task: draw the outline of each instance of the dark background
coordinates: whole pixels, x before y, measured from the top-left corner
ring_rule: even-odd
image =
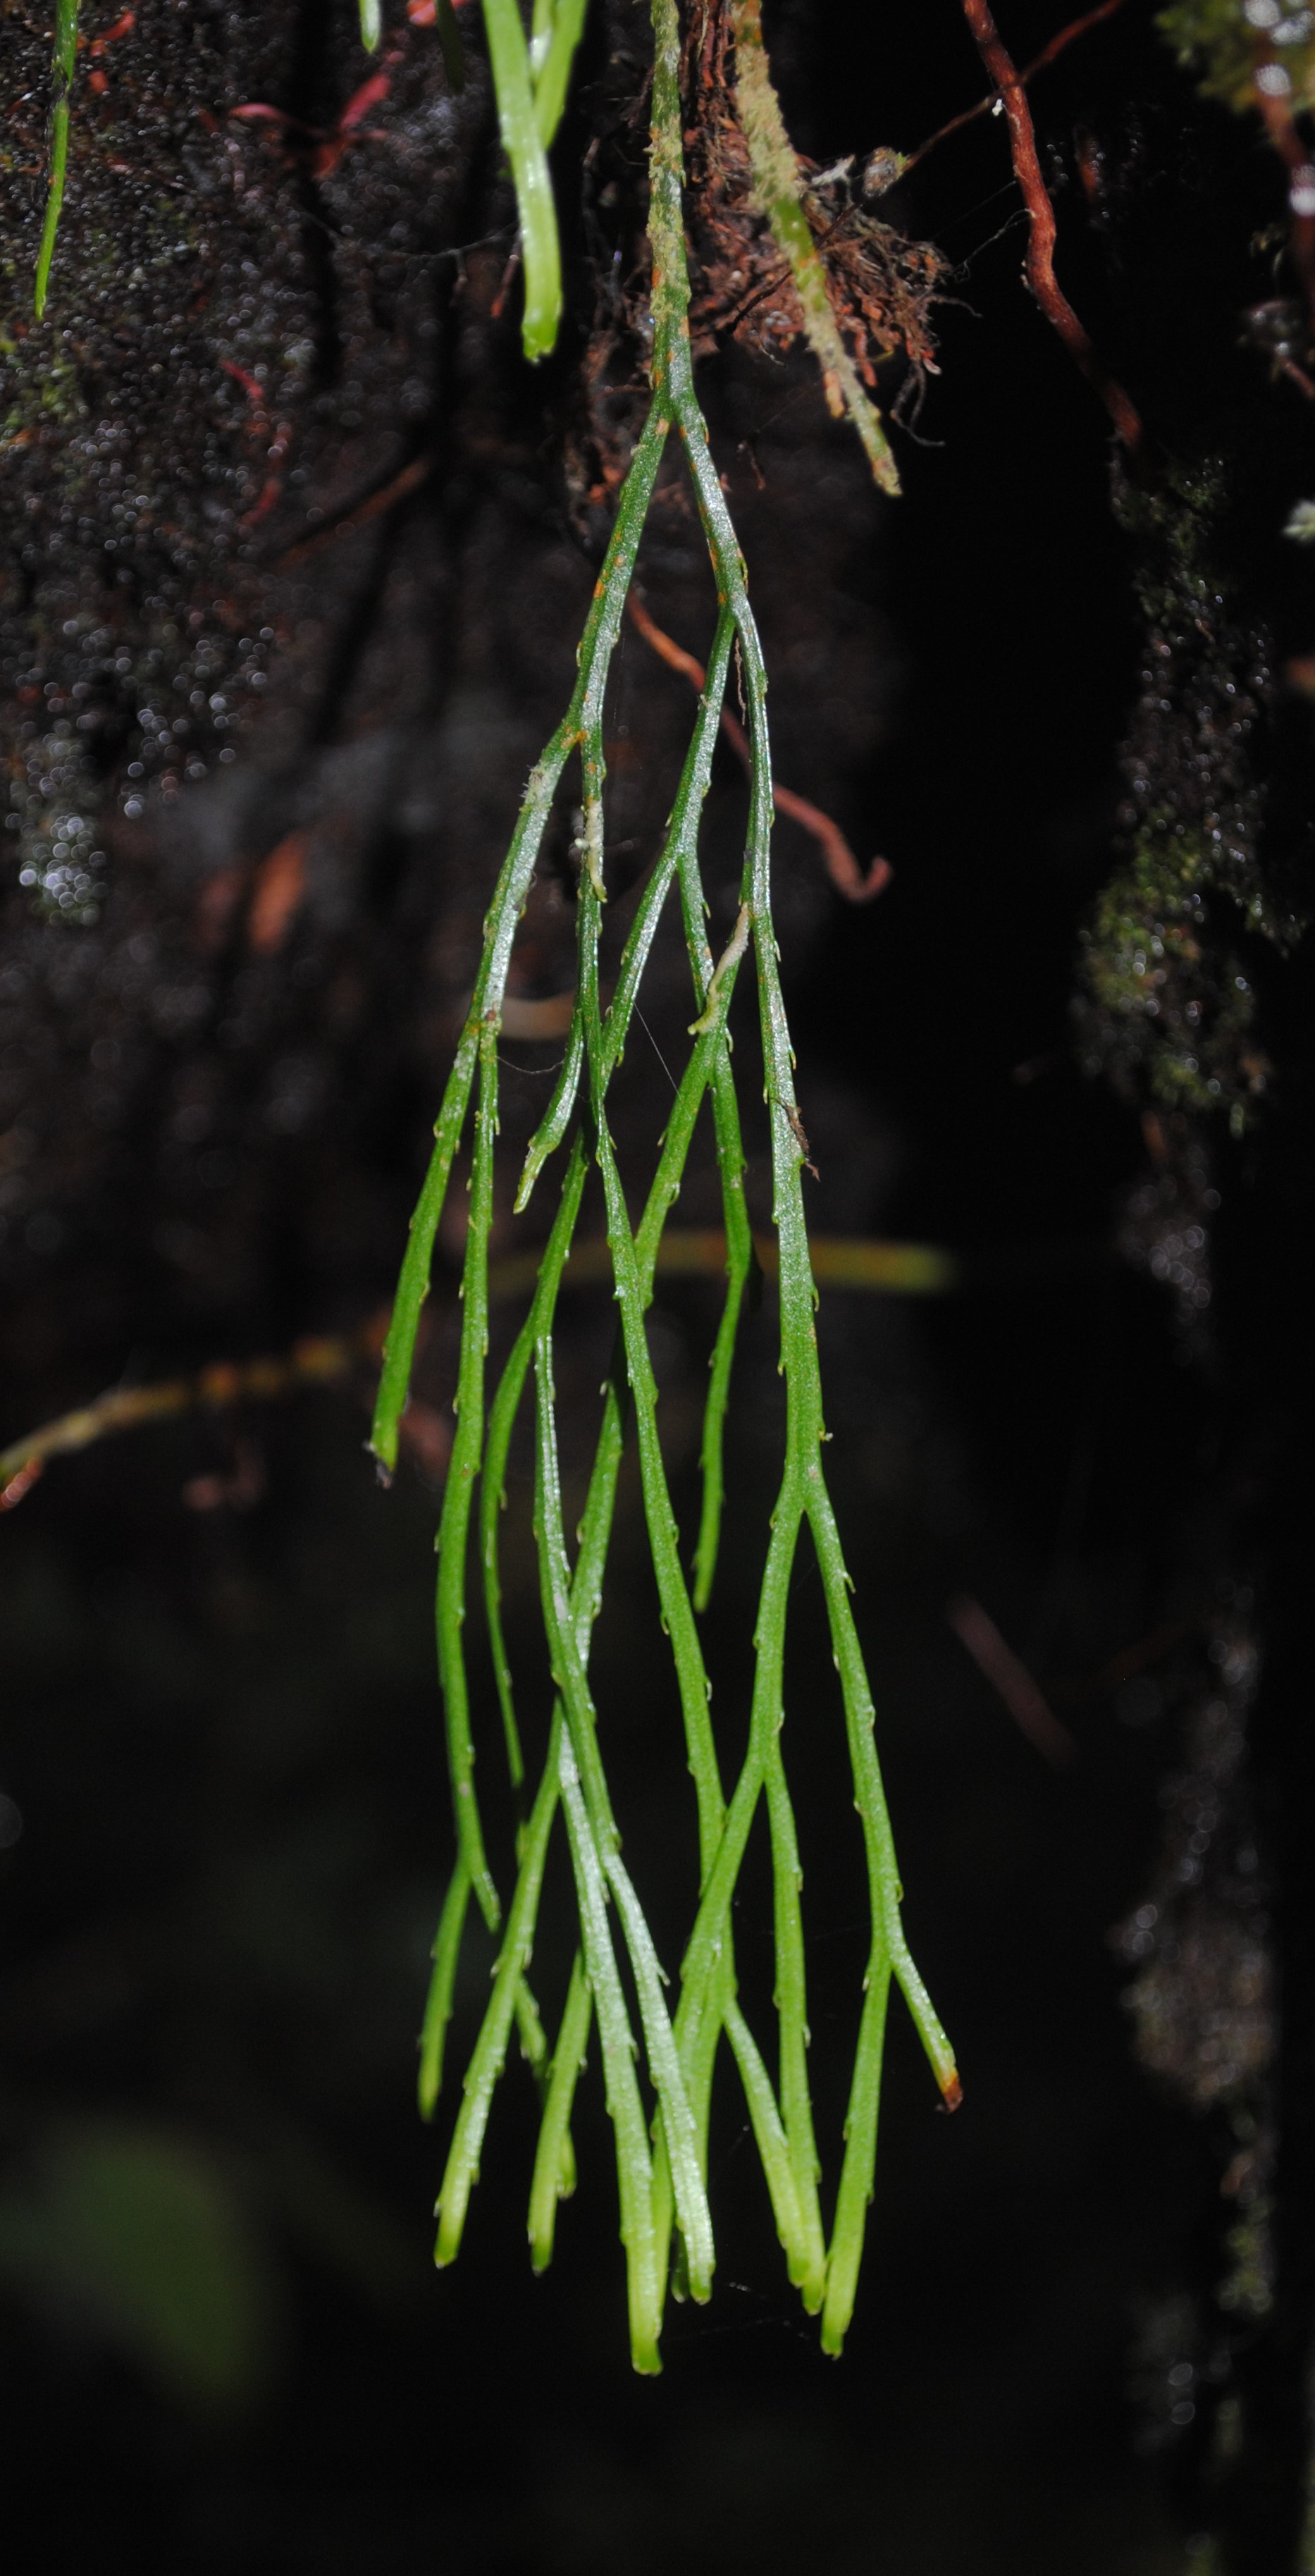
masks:
[[[966,1287],[920,1303],[826,1295],[820,1310],[838,1491],[917,1954],[955,2039],[966,2104],[952,2122],[896,2010],[870,2243],[850,2341],[833,2364],[792,2299],[729,2101],[715,2107],[711,2183],[721,2257],[710,2308],[673,2308],[652,2384],[630,2374],[608,2137],[592,2070],[578,2105],[579,2187],[550,2274],[528,2273],[522,2210],[533,2154],[532,2091],[513,2063],[495,2109],[459,2266],[435,2276],[428,2237],[443,2143],[412,2103],[414,2037],[449,1853],[428,1592],[435,1496],[411,1467],[382,1495],[363,1455],[362,1384],[232,1419],[187,1419],[58,1463],[0,1532],[3,1781],[23,1830],[1,1857],[6,1972],[0,2345],[7,2520],[28,2528],[24,2564],[158,2570],[826,2568],[946,2576],[1169,2576],[1169,2570],[1298,2566],[1310,2325],[1301,1459],[1308,1362],[1295,1246],[1309,1170],[1307,968],[1272,966],[1263,1034],[1280,1067],[1257,1133],[1219,1145],[1219,1294],[1207,1346],[1115,1251],[1118,1209],[1145,1169],[1137,1107],[1080,1071],[1070,1029],[1080,926],[1111,863],[1119,744],[1138,685],[1130,551],[1111,515],[1108,426],[1020,285],[1023,227],[999,122],[947,141],[900,194],[900,216],[956,263],[918,434],[898,439],[905,498],[879,507],[802,361],[704,370],[774,675],[781,774],[896,872],[882,898],[842,906],[798,833],[780,829],[784,945],[820,1229],[938,1241],[967,1257]],[[3,1351],[6,1438],[116,1381],[361,1324],[384,1301],[518,776],[556,717],[592,572],[559,463],[572,345],[528,383],[484,290],[421,264],[406,305],[445,353],[425,391],[432,470],[401,528],[333,553],[284,658],[293,672],[265,733],[239,734],[238,786],[107,836],[111,889],[96,922],[49,924],[14,893],[8,953],[28,980],[10,1047],[35,1065]],[[1308,420],[1237,317],[1266,288],[1251,242],[1282,211],[1282,179],[1249,128],[1199,103],[1136,1],[1036,85],[1062,274],[1160,446],[1230,456],[1232,547],[1283,654],[1310,647],[1308,577],[1277,531],[1307,472]],[[1276,2301],[1222,2343],[1203,2323],[1221,2266],[1229,2105],[1201,2117],[1136,2063],[1111,1933],[1145,1894],[1214,1616],[1248,1622],[1269,1652],[1252,1762],[1287,2001],[1281,2059]],[[982,75],[951,0],[892,35],[881,12],[786,7],[768,22],[799,147],[824,162],[878,143],[909,148],[982,91]],[[831,2179],[862,1956],[819,1605],[801,1580],[797,1712],[815,2088]],[[650,1641],[636,1493],[624,1486],[617,1556],[626,1577],[598,1637],[599,1704],[636,1863],[677,1946],[684,1781]],[[709,1638],[732,1705],[772,1476],[775,1378],[769,1299],[745,1329],[725,1560]],[[278,955],[202,955],[197,884],[347,814],[338,868]],[[147,1034],[85,1154],[79,1088],[120,951],[147,932],[222,986],[199,1038],[149,995],[114,1004]],[[626,639],[617,707],[635,757],[615,766],[627,832],[658,826],[681,692]],[[945,1619],[954,1595],[981,1602],[1050,1693],[1078,1759],[1041,1759]],[[231,74],[323,121],[362,75],[349,17],[317,53],[306,17]],[[689,1493],[712,1290],[659,1299],[656,1333],[679,1470]],[[506,227],[495,153],[475,86],[436,225]],[[644,573],[655,613],[697,649],[704,626],[691,532],[668,518]],[[326,490],[359,321],[342,284],[306,419]],[[1074,175],[1075,128],[1098,133],[1119,214],[1113,247],[1085,217]],[[606,1299],[581,1293],[563,1367],[583,1405],[606,1356]],[[629,1065],[618,1116],[636,1149],[660,1124],[665,1081],[653,1059]],[[767,1967],[768,1893],[749,1873],[738,1932],[749,1998]],[[1301,802],[1306,718],[1274,718],[1280,815]],[[1016,0],[1003,32],[1025,60],[1062,22],[1052,0]],[[512,1149],[552,1049],[523,1047],[506,1084]],[[734,868],[740,807],[732,768],[718,773],[713,846]],[[538,990],[558,990],[570,908],[544,920]],[[363,445],[391,426],[392,378],[365,376]],[[42,962],[80,940],[100,962],[59,1016],[70,970]],[[268,259],[288,270],[291,216],[270,176]],[[450,1395],[450,1320],[432,1336],[425,1392]],[[586,55],[583,116],[630,72]],[[455,2048],[471,2033],[484,1962],[466,1961]],[[543,1982],[559,1989],[569,1934],[565,1888]],[[1215,2373],[1175,2424],[1171,2371]],[[512,1569],[512,1648],[531,1620],[527,1568]],[[1244,2398],[1240,2451],[1213,2428],[1228,2396]],[[327,259],[351,239],[345,164]],[[676,981],[659,982],[654,1026],[679,1026]],[[227,1480],[230,1500],[187,1508],[198,1477]]]

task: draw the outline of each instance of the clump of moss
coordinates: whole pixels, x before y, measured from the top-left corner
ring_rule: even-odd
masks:
[[[1115,1069],[1127,1091],[1131,1075],[1142,1075],[1152,1099],[1165,1109],[1207,1110],[1226,1105],[1234,1132],[1244,1129],[1249,1104],[1265,1089],[1267,1067],[1253,1037],[1254,996],[1234,956],[1212,957],[1205,933],[1201,886],[1209,861],[1200,849],[1167,854],[1149,838],[1136,844],[1132,862],[1105,888],[1084,938],[1089,1028],[1094,1014],[1104,1021],[1102,1053],[1106,1070]]]
[[[1131,1103],[1174,1111],[1225,1112],[1234,1134],[1245,1129],[1268,1072],[1256,1038],[1254,985],[1237,942],[1243,929],[1285,946],[1299,927],[1273,903],[1257,855],[1264,797],[1252,764],[1252,740],[1272,689],[1265,638],[1238,620],[1214,558],[1213,531],[1223,504],[1223,477],[1217,463],[1201,467],[1172,469],[1152,493],[1126,485],[1116,494],[1116,515],[1139,546],[1135,588],[1145,627],[1140,696],[1121,758],[1127,792],[1119,813],[1121,860],[1085,928],[1078,1012],[1080,1039],[1089,1070],[1104,1072]]]
[[[292,0],[242,14],[213,1],[141,0],[101,37],[101,69],[79,83],[69,139],[68,185],[44,318],[33,313],[50,100],[50,12],[30,0],[6,0],[3,46],[13,97],[0,163],[0,906],[90,929],[126,851],[187,789],[226,777],[244,734],[296,739],[315,624],[316,574],[284,579],[281,558],[413,459],[436,395],[440,327],[435,284],[472,225],[460,199],[486,117],[479,76],[453,101],[433,34],[400,18],[366,126],[337,127],[361,80],[359,32],[351,10],[324,13],[311,44]]]
[[[1236,2366],[1274,2303],[1273,2179],[1277,2139],[1273,2093],[1277,2004],[1268,1899],[1261,1868],[1250,1735],[1261,1667],[1247,1590],[1233,1587],[1204,1657],[1185,1646],[1166,1672],[1167,1693],[1183,1707],[1182,1755],[1160,1794],[1165,1817],[1161,1849],[1145,1896],[1114,1934],[1115,1946],[1136,1971],[1125,1996],[1138,2059],[1180,2102],[1206,2121],[1220,2165],[1217,2227],[1199,2246],[1211,2269],[1195,2297],[1173,2292],[1150,2309],[1138,2350],[1135,2386],[1147,2449],[1172,2445],[1192,2426],[1197,2462],[1213,2482],[1237,2454],[1246,2432]]]

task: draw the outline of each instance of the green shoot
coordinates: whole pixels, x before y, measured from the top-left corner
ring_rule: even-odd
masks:
[[[563,112],[572,67],[583,27],[587,0],[550,0],[536,0],[530,55],[535,84],[536,124],[545,150],[552,144]]]
[[[732,0],[739,116],[749,152],[756,202],[790,268],[807,336],[821,369],[828,406],[837,418],[847,411],[860,437],[877,483],[892,495],[900,491],[898,472],[879,414],[866,392],[832,309],[823,263],[802,203],[798,166],[771,78],[762,32],[761,0]]]
[[[544,145],[538,124],[531,61],[517,0],[484,0],[485,27],[502,137],[515,189],[524,275],[522,341],[525,357],[533,362],[549,353],[555,344],[562,306],[560,252],[555,205]]]
[[[485,27],[501,133],[515,188],[525,288],[521,338],[525,356],[533,362],[550,353],[556,341],[562,306],[560,252],[556,212],[546,155],[560,123],[575,55],[581,35],[587,0],[536,0],[530,38],[527,44],[518,0],[484,0]]]
[[[34,311],[38,321],[44,317],[50,276],[65,193],[70,125],[70,93],[75,71],[80,0],[56,0],[52,69],[51,147],[47,203],[35,274]]]

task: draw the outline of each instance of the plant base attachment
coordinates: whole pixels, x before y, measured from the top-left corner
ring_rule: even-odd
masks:
[[[676,0],[656,0],[651,150],[652,404],[625,485],[582,642],[571,705],[533,771],[486,923],[481,969],[435,1130],[435,1152],[413,1220],[384,1358],[372,1444],[385,1471],[393,1468],[421,1309],[452,1165],[475,1099],[456,1428],[439,1533],[437,1630],[458,1854],[437,1937],[421,2045],[420,2108],[433,2115],[470,1899],[499,1943],[489,2002],[469,2061],[438,2203],[437,2261],[454,2259],[513,2025],[540,2088],[542,2115],[529,2202],[533,2265],[551,2260],[556,2203],[575,2183],[570,2114],[591,2024],[595,2021],[615,2144],[634,2366],[654,2372],[669,2274],[697,2301],[709,2296],[715,2253],[705,2179],[711,2086],[723,2035],[740,2081],[790,2277],[837,2354],[852,2314],[874,2166],[886,2010],[892,1978],[906,2000],[948,2107],[960,2099],[952,2051],[904,1940],[895,1855],[875,1747],[872,1703],[823,1462],[824,1426],[801,1171],[805,1157],[772,923],[769,860],[773,791],[765,705],[766,675],[739,550],[695,393],[688,337]],[[665,445],[673,431],[683,444],[716,583],[720,614],[665,844],[641,898],[607,1010],[598,990],[604,835],[603,694]],[[871,1939],[830,2240],[823,2225],[809,2082],[799,1856],[784,1756],[784,1659],[791,1578],[805,1521],[820,1568],[866,1856]],[[727,1017],[736,980],[751,956],[756,973],[779,1251],[780,1359],[787,1396],[784,1461],[760,1591],[748,1751],[726,1794],[697,1620],[713,1582],[722,1507],[722,1441],[739,1315],[753,1257]],[[675,1675],[697,1810],[700,1892],[672,2008],[640,1897],[623,1861],[589,1672],[627,1426],[636,1443],[652,1562]],[[550,1156],[569,1143],[558,1206],[528,1314],[489,1403],[485,1386],[500,1019],[511,953],[556,789],[578,753],[583,783],[577,998],[564,1064],[520,1181],[522,1207]],[[686,1579],[671,1505],[646,1328],[659,1247],[706,1094],[711,1106],[725,1210],[728,1286],[710,1372],[702,1448],[703,1501],[692,1588]],[[554,1312],[591,1161],[601,1176],[629,1405],[608,1385],[574,1562],[563,1525],[553,1372]],[[662,909],[674,890],[682,912],[693,986],[691,1045],[640,1221],[632,1227],[608,1124],[608,1097]],[[542,1611],[555,1695],[542,1771],[528,1782],[501,1619],[498,1516],[512,1428],[523,1399],[535,1412],[535,1519]],[[716,962],[707,944],[698,834],[733,649],[738,649],[752,754],[748,843],[735,931]],[[521,1812],[516,1885],[504,1909],[488,1863],[478,1800],[463,1628],[475,1523],[510,1781]],[[767,1811],[774,1885],[776,2082],[737,2002],[732,1902],[760,1801]],[[556,2044],[549,2046],[529,1984],[547,1853],[560,1815],[569,1850],[579,1922],[578,1951]]]

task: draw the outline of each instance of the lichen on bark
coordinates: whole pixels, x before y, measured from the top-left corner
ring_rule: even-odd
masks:
[[[1156,488],[1123,481],[1116,491],[1116,515],[1138,550],[1133,583],[1144,627],[1139,696],[1120,758],[1126,793],[1119,813],[1121,856],[1084,929],[1076,1022],[1087,1070],[1103,1072],[1129,1102],[1171,1112],[1224,1114],[1234,1135],[1246,1131],[1269,1071],[1256,1029],[1256,999],[1246,943],[1248,935],[1285,949],[1302,925],[1272,889],[1260,852],[1265,799],[1253,760],[1253,742],[1274,694],[1268,638],[1241,614],[1219,563],[1215,529],[1225,503],[1225,479],[1217,460],[1170,468]]]

